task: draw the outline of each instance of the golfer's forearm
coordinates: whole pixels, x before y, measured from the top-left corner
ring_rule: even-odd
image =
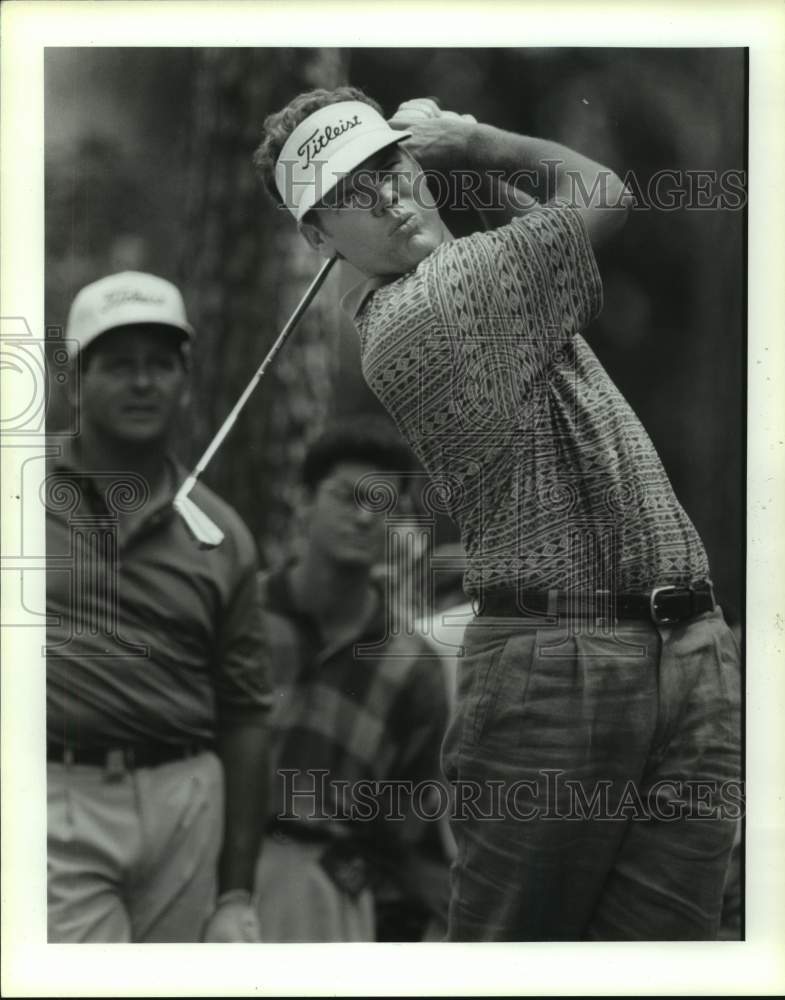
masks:
[[[540,202],[556,197],[570,197],[581,191],[581,181],[584,190],[591,191],[599,180],[607,184],[619,195],[623,188],[622,182],[612,170],[556,142],[507,132],[488,125],[476,125],[468,145],[468,153],[473,169],[494,169],[503,171],[506,181],[514,184],[525,182],[534,186]]]
[[[221,731],[217,741],[218,754],[223,765],[225,781],[225,833],[219,864],[218,880],[220,893],[234,888],[252,890],[255,870],[265,823],[268,817],[270,780],[268,747],[269,735],[265,717],[256,725],[235,726]]]

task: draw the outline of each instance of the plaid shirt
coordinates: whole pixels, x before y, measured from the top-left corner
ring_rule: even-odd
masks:
[[[296,608],[289,585],[290,565],[270,575],[260,574],[260,588],[275,680],[275,701],[271,720],[274,769],[273,817],[285,814],[288,818],[275,823],[284,832],[303,835],[306,823],[309,836],[341,837],[349,834],[368,840],[385,837],[405,824],[385,823],[382,815],[373,823],[345,819],[357,782],[421,782],[440,778],[439,751],[447,719],[446,693],[440,661],[420,637],[396,637],[367,657],[356,647],[375,643],[384,637],[386,621],[384,603],[381,599],[371,622],[357,634],[336,646],[326,647],[315,619]],[[351,791],[344,793],[336,782],[346,782]]]

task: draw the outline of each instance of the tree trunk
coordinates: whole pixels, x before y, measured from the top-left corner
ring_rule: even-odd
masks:
[[[193,117],[187,178],[187,233],[181,256],[182,284],[198,336],[194,367],[194,415],[184,441],[193,460],[198,456],[237,399],[322,263],[301,237],[289,212],[272,205],[254,172],[250,159],[260,140],[263,118],[300,92],[319,86],[330,88],[345,82],[345,59],[340,49],[208,49],[195,52]],[[338,280],[332,274],[276,360],[205,474],[205,480],[238,509],[258,540],[264,564],[275,562],[284,554],[293,508],[293,491],[306,445],[320,430],[331,403],[338,325]]]

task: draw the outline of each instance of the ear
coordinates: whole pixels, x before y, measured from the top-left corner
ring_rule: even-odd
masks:
[[[301,482],[297,482],[292,488],[291,497],[293,510],[297,516],[304,512],[307,519],[314,500],[314,495],[311,490],[304,486]]]
[[[184,384],[180,394],[179,405],[180,410],[184,413],[189,410],[192,402],[192,391],[190,378]]]
[[[193,366],[192,343],[188,340],[183,340],[178,347],[179,360],[182,366],[183,376],[178,405],[182,414],[188,411],[192,402],[192,380]]]
[[[298,224],[299,232],[312,248],[325,258],[340,257],[335,248],[331,238],[319,225],[311,221],[302,220]]]
[[[297,556],[302,556],[307,538],[313,499],[313,494],[300,483],[293,486],[292,495],[290,534],[290,541],[297,551]]]
[[[86,367],[83,362],[85,360],[80,356],[76,356],[70,360],[65,383],[65,395],[67,403],[71,407],[77,407],[79,404],[79,384],[84,377]]]
[[[193,371],[193,346],[190,340],[184,340],[179,347],[179,354],[185,376],[190,381]]]

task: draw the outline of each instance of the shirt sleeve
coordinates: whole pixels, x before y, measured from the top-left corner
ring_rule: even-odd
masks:
[[[219,638],[216,686],[217,712],[219,726],[257,718],[260,713],[268,713],[273,703],[269,644],[265,629],[256,575],[257,567],[255,561],[247,563],[235,587],[223,617]]]
[[[602,306],[602,286],[594,253],[582,218],[576,210],[564,202],[554,201],[530,212],[500,229],[476,234],[445,244],[437,255],[435,298],[439,300],[443,322],[459,336],[479,338],[484,335],[495,343],[506,342],[511,350],[525,353],[531,376],[541,372],[553,352],[582,330],[597,316]]]

